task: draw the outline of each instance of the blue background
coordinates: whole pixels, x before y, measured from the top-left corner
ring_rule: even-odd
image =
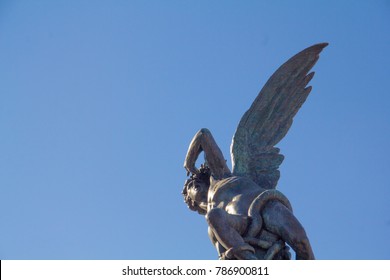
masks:
[[[390,192],[389,188],[390,98],[389,86],[390,60],[390,1],[85,1],[0,1],[0,259],[216,259],[217,255],[207,236],[207,225],[204,218],[186,208],[181,193],[186,174],[182,166],[189,142],[199,128],[208,127],[230,163],[229,146],[238,122],[270,75],[292,55],[315,43],[329,42],[314,70],[313,91],[299,112],[289,133],[278,146],[286,157],[282,167],[278,189],[289,197],[296,215],[304,225],[318,259],[390,259]]]

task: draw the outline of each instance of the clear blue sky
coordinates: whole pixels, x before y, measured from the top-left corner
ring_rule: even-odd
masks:
[[[0,259],[216,259],[217,255],[207,236],[207,226],[203,217],[187,209],[180,194],[186,175],[182,166],[189,142],[199,128],[210,128],[228,160],[231,139],[240,118],[248,108],[267,79],[280,65],[297,52],[315,43],[330,42],[315,67],[316,75],[311,83],[313,91],[297,116],[291,130],[279,146],[286,158],[282,166],[278,189],[289,197],[296,215],[305,227],[318,259],[390,259],[390,94],[389,85],[390,63],[390,1],[369,1],[0,1]]]

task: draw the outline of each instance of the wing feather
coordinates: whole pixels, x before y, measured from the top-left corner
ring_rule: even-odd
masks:
[[[243,116],[233,137],[231,148],[231,155],[234,175],[245,176],[249,177],[263,187],[268,188],[275,188],[280,175],[278,168],[284,159],[283,155],[279,154],[279,149],[274,147],[286,134],[291,126],[294,117],[308,96],[312,88],[308,84],[314,76],[314,72],[309,72],[319,59],[319,53],[329,44],[325,43],[321,43],[310,47],[302,51],[294,56],[285,63],[272,75],[258,95],[249,109]]]

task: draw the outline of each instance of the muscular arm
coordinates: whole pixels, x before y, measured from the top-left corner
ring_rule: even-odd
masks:
[[[189,172],[196,174],[200,171],[195,167],[195,163],[200,153],[204,150],[205,157],[212,174],[216,179],[221,179],[226,177],[230,175],[231,173],[228,167],[221,151],[217,145],[212,135],[208,129],[203,128],[195,135],[191,142],[186,156],[184,164],[184,168]]]

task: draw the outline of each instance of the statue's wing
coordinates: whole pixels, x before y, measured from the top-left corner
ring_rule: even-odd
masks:
[[[306,87],[309,82],[314,76],[314,72],[309,73],[310,69],[315,65],[323,48],[327,46],[327,42],[309,47],[294,56],[281,66],[271,77],[262,89],[250,108],[243,116],[233,137],[231,148],[231,155],[234,175],[249,177],[261,186],[270,189],[275,188],[280,175],[278,168],[284,159],[283,155],[279,154],[279,149],[274,147],[286,134],[292,124],[293,118],[306,99],[311,90],[311,87]]]

